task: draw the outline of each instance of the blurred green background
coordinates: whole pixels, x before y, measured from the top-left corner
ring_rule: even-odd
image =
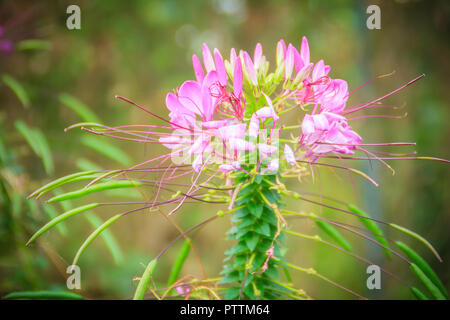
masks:
[[[396,71],[394,75],[376,81],[352,95],[349,104],[353,105],[378,98],[423,73],[426,77],[387,100],[389,104],[406,107],[398,113],[408,112],[408,117],[402,120],[368,119],[355,122],[354,127],[367,142],[416,141],[419,155],[450,158],[449,133],[450,3],[444,0],[402,1],[308,1],[280,0],[145,1],[92,0],[88,1],[0,1],[1,42],[12,44],[12,48],[0,46],[0,117],[0,190],[0,294],[22,290],[65,289],[65,269],[96,223],[77,215],[63,228],[46,233],[34,246],[24,247],[28,238],[52,216],[66,209],[56,205],[49,209],[44,201],[24,200],[29,193],[50,180],[93,165],[108,169],[141,162],[160,152],[162,147],[99,138],[126,152],[121,164],[100,155],[89,147],[81,130],[64,131],[65,127],[84,120],[64,103],[64,92],[84,103],[106,125],[153,124],[156,120],[113,97],[118,94],[129,98],[166,117],[165,95],[186,80],[194,78],[191,63],[192,53],[200,54],[202,42],[220,49],[228,59],[230,47],[251,51],[259,41],[268,60],[274,63],[276,43],[281,38],[298,46],[303,35],[308,37],[313,62],[323,58],[332,68],[331,77],[347,79],[351,90],[376,76]],[[321,183],[312,184],[310,180],[290,185],[293,190],[317,192],[359,205],[375,217],[405,226],[425,236],[440,252],[445,263],[439,263],[425,247],[408,239],[402,239],[426,258],[448,288],[450,284],[450,253],[449,166],[442,163],[422,161],[392,161],[396,175],[377,163],[351,163],[367,172],[380,183],[378,188],[356,179],[354,189],[346,174],[337,176],[321,168]],[[141,275],[145,264],[179,233],[161,215],[140,213],[123,218],[110,229],[115,239],[116,255],[112,257],[101,238],[96,239],[81,258],[82,282],[81,294],[89,298],[130,298],[136,286],[132,279]],[[371,291],[366,288],[366,265],[336,251],[307,241],[289,240],[287,258],[300,266],[313,266],[324,275],[373,299],[413,298],[406,286],[383,275],[382,290]],[[207,225],[195,234],[194,243],[207,277],[216,277],[221,268],[223,253],[230,245],[223,237],[230,224],[227,217]],[[400,259],[386,260],[381,251],[371,244],[349,234],[348,238],[358,252],[415,284],[414,277]],[[295,273],[295,284],[314,298],[347,299],[353,296],[307,275]],[[185,206],[174,219],[181,227],[186,228],[201,221],[222,208],[194,204]],[[20,130],[20,123],[45,136],[51,153],[51,160],[32,150]],[[154,276],[164,283],[181,242],[166,252]],[[66,9],[72,3],[81,7],[81,30],[68,30]],[[381,30],[368,30],[366,9],[372,3],[381,7]],[[353,222],[350,218],[303,203],[292,203],[293,207]],[[202,277],[202,271],[192,253],[181,274]],[[311,234],[320,233],[311,222],[292,221],[295,227]],[[95,212],[103,220],[116,213],[108,209]],[[396,231],[386,230],[388,237],[401,238]],[[19,89],[11,84],[11,76],[19,85]],[[116,200],[121,195],[109,195]]]

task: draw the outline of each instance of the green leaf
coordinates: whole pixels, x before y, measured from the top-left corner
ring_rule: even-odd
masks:
[[[74,215],[81,213],[94,208],[98,206],[100,204],[96,203],[92,203],[87,205],[86,205],[75,208],[64,213],[53,219],[46,224],[33,235],[27,243],[26,245],[28,245],[38,238],[41,235],[50,229],[54,226],[63,221]]]
[[[87,188],[78,189],[78,190],[58,195],[53,197],[48,200],[48,203],[53,203],[72,199],[81,197],[91,193],[114,189],[125,188],[140,186],[141,184],[140,182],[121,180],[115,181],[99,183],[91,185]]]
[[[390,226],[395,229],[404,233],[421,242],[427,246],[441,263],[442,261],[442,260],[437,251],[431,244],[431,243],[426,240],[425,238],[418,234],[404,227],[394,224],[391,223]]]
[[[254,251],[255,248],[259,241],[260,237],[257,233],[252,232],[248,234],[249,235],[245,237],[245,240],[246,244],[250,251]]]
[[[125,153],[122,150],[111,144],[94,136],[88,136],[84,135],[81,139],[82,144],[111,159],[125,166],[130,166],[133,160]]]
[[[134,295],[134,300],[143,300],[144,297],[151,279],[151,276],[155,268],[157,263],[157,259],[154,259],[149,262],[140,280]]]
[[[59,300],[82,300],[83,298],[82,296],[72,292],[62,291],[23,291],[19,292],[14,292],[6,295],[2,299],[15,299],[38,300],[50,300],[54,299]]]
[[[230,287],[232,288],[228,288],[225,292],[225,299],[228,300],[233,300],[237,298],[239,296],[240,292],[240,288],[238,287]]]
[[[100,123],[99,119],[94,112],[93,112],[84,104],[80,101],[74,97],[66,93],[60,93],[59,98],[60,102],[71,109],[80,116],[83,120],[87,122]]]
[[[254,226],[254,231],[262,235],[269,237],[271,236],[271,232],[269,224],[262,222],[263,223],[259,223]]]
[[[39,149],[39,153],[46,172],[48,174],[53,174],[54,170],[54,166],[52,157],[49,146],[46,139],[43,134],[40,130],[35,128],[33,131],[34,135],[34,139]]]
[[[343,248],[348,251],[352,251],[352,247],[351,246],[345,238],[330,224],[325,221],[319,220],[315,220],[315,222],[320,229],[321,229],[334,240]]]
[[[25,108],[28,108],[30,104],[30,100],[26,91],[22,85],[17,81],[15,79],[8,75],[4,74],[1,78],[2,82],[12,90]]]
[[[19,132],[25,139],[30,146],[32,148],[36,155],[40,156],[40,147],[34,136],[33,130],[28,127],[23,121],[19,120],[17,120],[14,124],[16,128]]]
[[[418,289],[414,287],[412,287],[411,290],[414,296],[419,300],[429,300],[429,298]]]
[[[49,183],[38,189],[28,196],[28,198],[32,198],[36,196],[41,196],[46,193],[54,189],[67,183],[73,182],[74,180],[77,181],[76,179],[80,178],[85,179],[89,179],[97,177],[96,175],[94,176],[91,175],[95,173],[95,171],[88,171],[84,172],[80,172],[68,175],[55,180]]]
[[[233,221],[236,222],[245,217],[251,212],[245,208],[239,208],[233,215]]]
[[[355,206],[350,204],[349,206],[348,204],[348,209],[352,212],[362,217],[358,217],[362,224],[370,231],[374,234],[374,238],[381,244],[386,247],[386,248],[381,247],[383,250],[385,254],[388,258],[392,258],[392,254],[387,248],[389,248],[389,244],[382,231],[374,221],[363,217],[370,217],[369,215],[360,209]]]
[[[439,300],[446,300],[446,298],[439,289],[426,275],[416,264],[412,263],[410,267],[413,272],[422,282],[427,288],[434,297]]]
[[[253,215],[258,218],[260,218],[262,214],[263,210],[263,203],[260,202],[256,203],[253,201],[252,201],[248,203],[248,209],[252,215]]]
[[[444,286],[437,275],[425,260],[415,251],[402,242],[398,241],[397,240],[396,244],[408,257],[411,261],[419,267],[424,273],[439,289],[444,296],[448,297],[448,294]]]
[[[28,50],[49,50],[51,47],[51,43],[48,41],[36,39],[30,39],[28,40],[23,40],[17,43],[17,49],[21,51]]]
[[[278,225],[278,221],[274,213],[269,209],[265,209],[264,211],[263,209],[263,213],[261,217],[261,218],[263,221],[268,223],[274,226],[276,226]]]
[[[191,242],[188,238],[184,243],[179,252],[171,271],[168,281],[167,285],[169,286],[176,282],[176,281],[185,261],[189,254],[191,246]]]
[[[123,256],[117,243],[115,239],[112,234],[107,228],[121,217],[123,215],[119,214],[112,217],[104,222],[93,213],[89,213],[85,215],[85,216],[92,226],[93,225],[95,229],[88,237],[81,246],[77,252],[72,264],[72,265],[76,265],[81,255],[84,251],[95,238],[99,235],[102,237],[116,264],[120,264],[123,260]]]
[[[48,215],[50,219],[53,219],[57,217],[58,215],[57,211],[51,206],[44,204],[43,206],[44,212]],[[61,235],[63,236],[67,234],[67,229],[65,225],[66,224],[61,223],[57,225],[56,224],[56,228]]]
[[[225,276],[218,282],[221,284],[225,284],[237,282],[240,280],[239,272],[236,270],[233,271],[229,273]]]
[[[15,122],[15,126],[18,131],[22,135],[33,150],[41,159],[43,163],[45,169],[48,174],[52,174],[54,170],[53,162],[50,150],[47,141],[42,133],[39,129],[32,129],[28,127],[25,123],[20,120]]]

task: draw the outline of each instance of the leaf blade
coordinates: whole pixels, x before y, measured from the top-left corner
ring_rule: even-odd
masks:
[[[42,227],[30,238],[26,244],[27,246],[37,239],[40,236],[47,231],[52,228],[52,227],[76,214],[81,213],[99,206],[99,204],[97,203],[93,203],[86,205],[75,208],[64,213],[58,216],[50,221]]]

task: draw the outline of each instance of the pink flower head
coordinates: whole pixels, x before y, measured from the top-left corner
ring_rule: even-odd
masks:
[[[190,293],[191,289],[192,288],[188,285],[177,285],[179,286],[175,286],[174,288],[177,293],[182,296],[186,296]]]
[[[346,154],[353,154],[357,146],[362,142],[362,138],[357,133],[353,131],[352,127],[348,125],[345,117],[332,113],[324,112],[316,115],[306,115],[302,123],[302,136],[301,138],[302,144],[308,147],[307,156],[321,156],[331,152]]]
[[[335,79],[330,81],[326,88],[321,94],[319,98],[319,102],[321,105],[321,110],[338,114],[342,112],[345,108],[349,93],[348,90],[348,85],[346,81],[339,79]]]

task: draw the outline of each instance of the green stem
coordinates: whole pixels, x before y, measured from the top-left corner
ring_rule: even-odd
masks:
[[[273,299],[280,296],[280,292],[271,289],[275,286],[270,280],[279,280],[278,270],[279,266],[268,256],[267,251],[273,247],[274,255],[282,260],[282,255],[280,250],[282,237],[279,229],[281,224],[275,211],[280,203],[280,196],[276,190],[270,189],[275,181],[276,176],[272,175],[258,176],[252,179],[243,174],[236,177],[235,182],[242,185],[237,195],[234,205],[240,208],[234,212],[232,217],[233,227],[227,232],[228,239],[236,241],[235,245],[226,252],[226,264],[222,272],[224,276],[220,282],[232,285],[226,290],[225,299]]]

